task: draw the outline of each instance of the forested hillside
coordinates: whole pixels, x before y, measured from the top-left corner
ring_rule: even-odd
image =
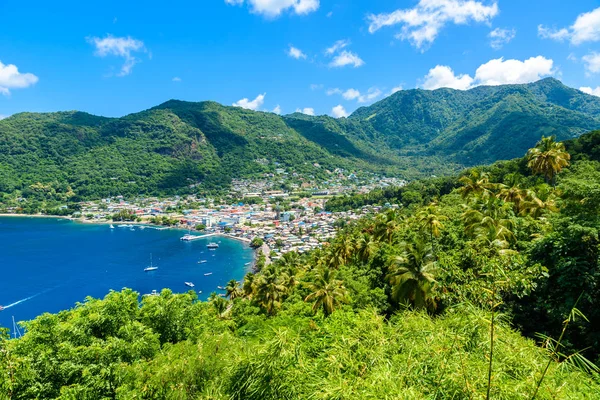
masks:
[[[222,106],[213,102],[195,103],[171,100],[152,109],[120,118],[102,118],[79,112],[65,112],[44,114],[22,113],[0,121],[0,196],[35,198],[43,200],[88,199],[118,194],[122,195],[192,193],[226,189],[233,178],[260,177],[279,168],[308,178],[324,181],[328,176],[326,171],[341,168],[351,171],[365,171],[410,179],[455,174],[463,167],[519,157],[543,135],[555,135],[558,140],[568,139],[600,127],[600,98],[567,87],[555,79],[545,79],[532,84],[479,87],[466,91],[448,89],[400,91],[369,107],[360,108],[348,118],[335,119],[325,116],[313,117],[297,113],[286,116]]]
[[[456,178],[415,182],[405,188],[366,195],[363,202],[400,204],[346,225],[327,246],[301,255],[292,251],[268,266],[258,263],[259,272],[247,274],[243,282],[230,281],[226,288],[227,299],[213,294],[207,302],[198,302],[194,293],[175,295],[166,289],[158,296],[144,296],[139,306],[137,293],[127,290],[111,293],[103,300],[88,299],[71,310],[54,315],[47,314],[25,324],[27,332],[22,339],[0,339],[0,389],[10,398],[103,399],[107,398],[248,399],[465,399],[594,399],[600,391],[600,296],[599,239],[600,208],[600,130],[563,144],[546,136],[524,158],[467,170]],[[335,208],[360,197],[330,200]]]

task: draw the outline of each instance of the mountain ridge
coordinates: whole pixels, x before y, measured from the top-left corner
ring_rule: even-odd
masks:
[[[324,171],[340,167],[350,171],[361,170],[413,179],[423,176],[450,174],[462,168],[520,156],[543,135],[555,135],[558,140],[572,139],[585,132],[600,128],[600,99],[564,85],[556,79],[548,78],[529,84],[481,86],[464,91],[445,88],[433,90],[414,89],[399,91],[369,106],[359,108],[348,117],[336,119],[326,115],[312,116],[296,113],[281,115],[222,105],[213,101],[192,102],[172,99],[148,109],[117,118],[97,116],[79,111],[47,113],[19,113],[0,121],[0,192],[7,193],[22,190],[37,182],[56,182],[56,186],[71,185],[81,197],[105,195],[109,193],[172,193],[189,191],[198,186],[214,189],[227,186],[232,178],[261,177],[280,168],[317,179],[328,179]]]

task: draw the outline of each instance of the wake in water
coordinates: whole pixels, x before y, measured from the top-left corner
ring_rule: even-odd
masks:
[[[57,288],[59,286],[51,288],[50,288],[28,297],[17,301],[11,304],[2,307],[5,310],[32,299],[38,296],[48,292]]]

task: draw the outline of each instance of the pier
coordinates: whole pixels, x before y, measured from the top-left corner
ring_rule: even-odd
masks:
[[[187,234],[180,238],[180,240],[185,241],[192,241],[208,237],[210,237],[218,235],[218,233],[212,233],[208,234],[200,235],[195,235]]]

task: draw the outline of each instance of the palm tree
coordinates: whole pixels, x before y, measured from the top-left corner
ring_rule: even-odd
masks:
[[[273,315],[279,307],[284,296],[287,291],[287,287],[282,282],[277,270],[273,267],[270,266],[262,271],[255,283],[255,289],[253,294],[253,298],[269,315]]]
[[[392,243],[395,237],[399,227],[399,223],[398,223],[401,218],[395,210],[391,209],[384,214],[380,214],[378,217],[378,220],[375,227],[375,238],[381,242],[385,241],[389,243]]]
[[[208,302],[215,308],[215,310],[220,319],[223,315],[227,309],[228,303],[225,299],[219,296],[214,292],[209,296]]]
[[[565,167],[569,166],[570,154],[566,152],[564,144],[556,141],[554,136],[550,137],[545,137],[543,136],[536,146],[528,151],[527,156],[528,162],[527,166],[536,174],[543,174],[547,182],[555,186],[555,176]]]
[[[490,183],[488,174],[480,171],[476,169],[472,169],[469,174],[464,176],[459,179],[459,181],[463,186],[460,188],[458,190],[462,197],[466,198],[473,195],[484,195],[488,194],[495,188],[495,184]]]
[[[528,215],[534,218],[540,218],[546,212],[554,212],[559,211],[555,201],[555,196],[549,191],[541,187],[537,194],[532,190],[528,190],[528,195],[522,204],[520,215]]]
[[[334,268],[338,268],[343,265],[347,263],[352,257],[354,249],[354,244],[350,235],[344,235],[339,239],[331,247],[331,252],[330,265]]]
[[[226,296],[230,298],[230,300],[233,300],[242,296],[243,292],[238,281],[237,281],[233,279],[228,282],[228,283],[225,288],[226,292]]]
[[[316,275],[313,281],[309,286],[311,292],[305,299],[306,302],[313,301],[313,309],[316,313],[319,308],[322,308],[323,312],[326,317],[333,313],[340,304],[346,301],[347,291],[343,284],[342,280],[337,279],[338,271],[327,268],[320,268],[316,273]]]
[[[355,241],[355,246],[357,253],[358,258],[363,262],[367,262],[377,251],[378,247],[372,235],[364,231]]]
[[[527,199],[530,195],[529,191],[521,188],[517,185],[514,185],[510,187],[503,187],[498,194],[497,197],[505,202],[513,203],[514,207],[515,214],[521,214],[523,204]]]
[[[255,280],[256,276],[253,272],[248,272],[245,276],[243,281],[242,292],[243,290],[243,295],[248,298],[251,298],[254,291]]]
[[[441,231],[443,227],[442,221],[447,220],[447,217],[439,213],[439,209],[436,202],[432,202],[432,203],[417,213],[416,218],[419,228],[429,234],[433,253],[435,257],[435,244],[434,237],[437,238],[441,235]]]
[[[485,199],[478,199],[471,204],[470,208],[465,211],[462,216],[467,234],[471,235],[476,241],[493,250],[501,255],[513,252],[509,249],[510,243],[514,241],[514,235],[512,232],[513,222],[509,217],[511,212],[508,204],[496,197],[489,197]]]
[[[431,308],[435,308],[435,303],[431,295],[431,290],[435,281],[433,275],[435,268],[435,260],[431,251],[431,247],[426,245],[424,241],[418,239],[412,243],[404,243],[402,246],[404,250],[400,256],[394,257],[391,261],[390,271],[387,278],[392,287],[392,298],[400,304],[412,304],[416,309]]]

